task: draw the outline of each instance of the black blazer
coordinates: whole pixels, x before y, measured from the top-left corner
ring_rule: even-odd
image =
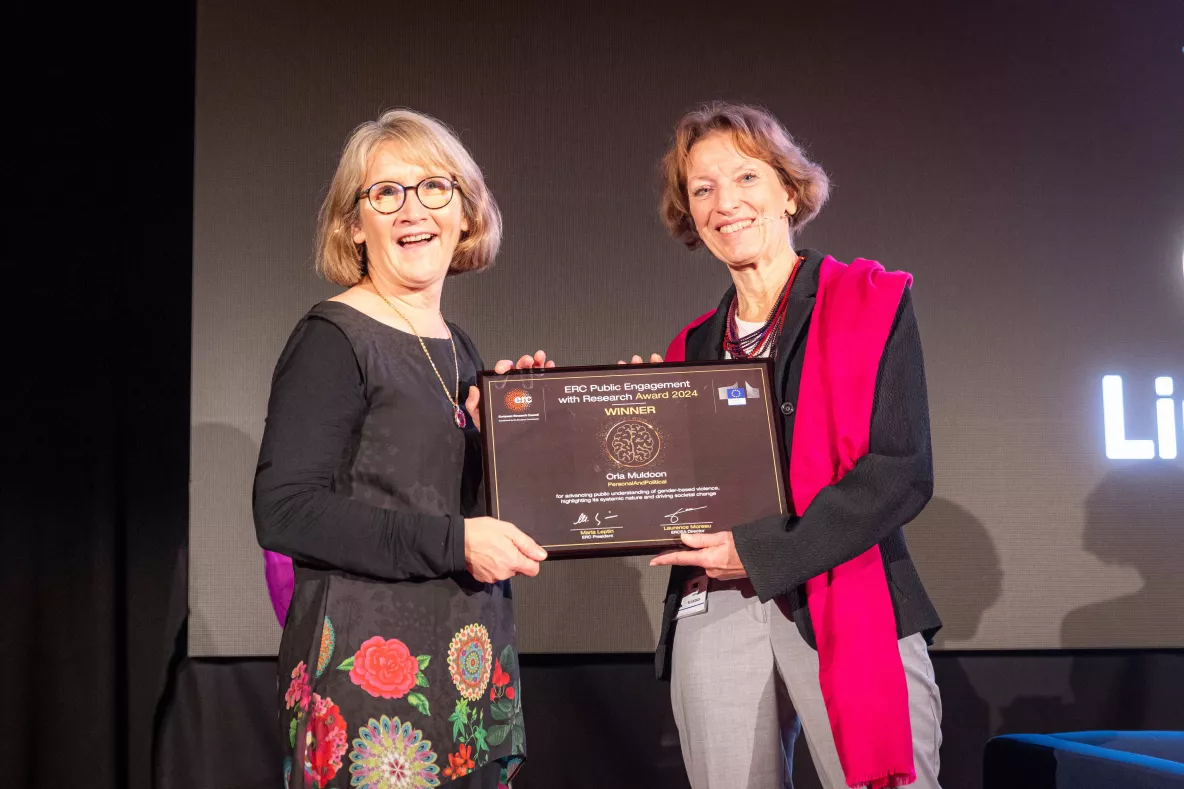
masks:
[[[817,648],[804,590],[806,580],[860,555],[877,543],[880,547],[900,638],[921,632],[929,643],[942,624],[920,580],[905,543],[902,527],[918,515],[932,495],[933,477],[928,406],[920,339],[910,291],[905,290],[881,361],[874,396],[868,453],[839,482],[823,489],[803,514],[778,515],[737,526],[733,533],[738,552],[760,601],[782,598],[806,642]],[[795,412],[811,315],[815,303],[822,253],[802,249],[805,259],[790,292],[784,327],[779,342],[774,378],[787,451],[792,449]],[[726,315],[735,290],[730,288],[713,316],[687,334],[686,361],[721,359]],[[670,652],[677,625],[673,619],[684,584],[698,568],[673,567],[667,591],[655,664],[659,679],[669,678]]]

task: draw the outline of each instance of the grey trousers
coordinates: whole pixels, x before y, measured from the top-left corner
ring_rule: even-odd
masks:
[[[819,687],[817,654],[802,638],[796,626],[775,600],[762,605],[746,581],[711,582],[707,611],[678,621],[673,646],[671,686],[673,710],[689,780],[692,789],[792,789],[793,746],[802,730],[823,786],[829,789],[847,789]],[[923,636],[916,634],[898,641],[906,675],[917,778],[916,789],[938,789],[941,701]]]

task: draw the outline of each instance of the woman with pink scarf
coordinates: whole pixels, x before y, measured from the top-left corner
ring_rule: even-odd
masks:
[[[657,556],[651,564],[672,566],[656,660],[659,676],[671,678],[673,707],[690,784],[695,789],[771,789],[791,786],[792,748],[802,730],[825,787],[938,787],[941,705],[926,647],[941,624],[906,547],[902,528],[920,512],[932,495],[933,477],[924,368],[908,273],[886,271],[876,262],[859,258],[847,264],[794,244],[796,236],[827,201],[829,181],[773,116],[758,108],[716,102],[681,118],[664,161],[663,219],[673,235],[692,249],[702,244],[726,266],[734,282],[716,308],[681,331],[665,354],[668,361],[771,357],[789,464],[788,484],[794,511],[708,534],[684,535],[685,549]],[[707,610],[679,606],[689,590],[707,588]]]

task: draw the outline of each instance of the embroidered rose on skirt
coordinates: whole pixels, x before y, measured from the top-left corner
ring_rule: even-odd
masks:
[[[420,669],[420,661],[412,655],[406,645],[398,639],[384,639],[380,636],[374,636],[363,643],[353,657],[349,672],[350,680],[372,696],[387,699],[403,698],[416,684]]]

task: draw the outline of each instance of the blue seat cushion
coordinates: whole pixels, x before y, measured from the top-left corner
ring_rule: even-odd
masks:
[[[1128,731],[1090,731],[1052,735],[1061,739],[1101,748],[1175,762],[1184,763],[1184,732],[1163,731],[1132,732]]]
[[[1046,735],[1018,734],[996,737],[988,743],[985,756],[984,775],[986,789],[1119,789],[1172,789],[1184,786],[1184,732],[1141,732],[1094,731]]]

